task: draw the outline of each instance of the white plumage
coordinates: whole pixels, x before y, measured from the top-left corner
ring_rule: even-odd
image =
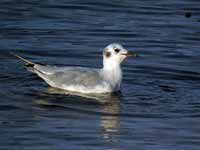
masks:
[[[51,86],[57,88],[65,90],[74,92],[87,93],[106,93],[119,91],[122,79],[122,75],[121,64],[126,57],[129,56],[136,56],[134,52],[129,52],[120,45],[115,43],[109,45],[104,49],[103,54],[103,68],[99,69],[83,67],[63,67],[44,65],[33,63],[17,55],[14,55],[25,62],[28,69],[30,71],[35,73]]]

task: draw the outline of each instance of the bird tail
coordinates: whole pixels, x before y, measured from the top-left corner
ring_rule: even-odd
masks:
[[[40,77],[45,80],[47,80],[46,75],[46,74],[36,67],[39,65],[40,67],[41,65],[34,63],[16,54],[12,53],[9,53],[25,63],[25,65],[24,65],[28,71],[35,73]]]
[[[32,62],[16,54],[12,53],[9,53],[14,56],[25,63],[25,65],[24,66],[28,68],[34,68],[35,64],[35,63]]]

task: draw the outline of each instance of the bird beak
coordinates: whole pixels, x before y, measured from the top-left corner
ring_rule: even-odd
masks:
[[[125,53],[120,54],[125,56],[128,57],[137,57],[137,54],[135,52],[129,51]]]

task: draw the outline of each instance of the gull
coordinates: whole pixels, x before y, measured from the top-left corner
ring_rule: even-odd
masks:
[[[113,43],[104,48],[103,53],[103,67],[98,69],[97,68],[79,67],[74,67],[68,66],[64,67],[48,65],[43,65],[35,63],[32,62],[18,55],[14,54],[13,55],[15,56],[24,62],[25,62],[25,66],[27,70],[32,72],[36,74],[41,78],[49,85],[52,87],[73,92],[84,93],[109,93],[116,92],[120,91],[120,88],[122,80],[122,72],[121,65],[122,63],[125,59],[126,58],[130,56],[136,56],[136,53],[126,50],[122,45],[115,43]]]

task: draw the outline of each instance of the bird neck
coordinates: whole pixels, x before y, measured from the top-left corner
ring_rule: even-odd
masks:
[[[119,90],[122,78],[122,72],[120,64],[113,61],[104,61],[103,63],[103,67],[102,71],[103,69],[104,78],[108,81],[109,81],[112,86],[115,90]]]

